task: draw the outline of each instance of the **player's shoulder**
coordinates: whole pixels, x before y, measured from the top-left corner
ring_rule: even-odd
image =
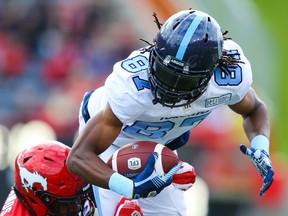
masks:
[[[228,70],[237,70],[234,68],[238,68],[237,71],[241,70],[242,72],[241,74],[248,79],[252,79],[252,71],[251,66],[249,61],[245,55],[243,50],[239,44],[234,41],[230,39],[226,40],[224,40],[223,49],[226,54],[230,54],[234,56],[232,57],[239,62],[237,62],[230,67],[225,68]]]
[[[144,91],[139,91],[138,86],[143,84],[144,88],[146,81],[148,84],[148,73],[147,73],[149,62],[149,52],[145,52],[145,48],[141,48],[132,52],[128,57],[116,63],[113,68],[113,72],[110,74],[106,80],[105,85],[108,88],[113,88],[117,87],[117,92],[120,93],[137,94]]]
[[[242,48],[241,47],[238,43],[233,40],[230,39],[224,40],[223,47],[224,52],[231,54],[235,54],[235,53],[239,54],[234,57],[240,58],[237,60],[241,60],[241,61],[246,63],[246,61],[250,64],[247,58],[246,58]]]
[[[114,70],[112,71],[123,70],[127,72],[134,73],[138,72],[144,68],[148,66],[148,61],[150,52],[147,51],[146,53],[145,48],[142,48],[132,51],[128,57],[118,62],[114,65]]]
[[[106,80],[105,85],[105,91],[108,98],[109,103],[113,111],[121,120],[130,119],[140,115],[140,113],[144,112],[146,107],[153,100],[149,97],[152,97],[149,87],[148,76],[149,52],[147,52],[143,49],[139,49],[134,51],[125,59],[118,62],[114,65],[113,71]]]
[[[223,49],[226,50],[237,50],[242,53],[243,53],[243,51],[240,45],[235,41],[231,39],[226,39],[228,40],[224,40],[223,43]]]
[[[122,84],[127,84],[132,77],[139,76],[144,76],[147,71],[148,66],[149,62],[149,52],[146,52],[143,47],[142,49],[135,50],[126,58],[122,60],[115,63],[113,67],[113,72],[108,76],[108,80],[111,79],[118,79],[116,80],[120,85],[122,80]]]
[[[226,39],[228,40],[224,40],[223,44],[223,48],[226,49],[239,49],[243,50],[242,49],[238,43],[231,39]]]
[[[206,96],[209,98],[216,98],[220,97],[219,101],[225,101],[229,104],[234,104],[240,101],[246,94],[249,90],[253,81],[252,76],[252,71],[251,66],[249,61],[244,54],[242,49],[239,44],[232,40],[224,40],[223,51],[227,55],[233,56],[236,62],[226,65],[218,66],[215,71],[213,77],[211,78],[209,86],[207,90]]]

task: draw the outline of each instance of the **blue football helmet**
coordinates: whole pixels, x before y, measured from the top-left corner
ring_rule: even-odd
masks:
[[[210,79],[215,69],[218,65],[222,55],[223,43],[223,36],[219,25],[215,19],[203,12],[192,10],[185,10],[177,13],[170,17],[161,27],[154,40],[154,45],[151,49],[149,61],[149,81],[154,98],[153,103],[159,103],[167,107],[178,107],[187,105],[199,98],[207,88]]]

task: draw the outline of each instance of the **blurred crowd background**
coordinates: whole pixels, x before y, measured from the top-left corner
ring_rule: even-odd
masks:
[[[280,102],[283,108],[287,104],[275,96],[280,94],[280,90],[276,87],[278,82],[283,80],[272,75],[271,72],[280,74],[282,69],[278,61],[283,58],[278,56],[281,45],[270,39],[275,36],[268,28],[273,25],[273,20],[260,18],[261,1],[244,0],[240,2],[221,0],[217,1],[183,0],[176,1],[170,0],[147,1],[111,0],[100,1],[96,0],[0,0],[0,184],[0,206],[2,206],[13,182],[13,169],[15,156],[22,149],[40,140],[51,139],[57,140],[71,146],[77,134],[78,120],[78,110],[84,93],[102,85],[106,77],[112,71],[114,62],[127,57],[132,50],[147,45],[138,39],[141,38],[151,41],[158,30],[152,18],[153,11],[157,13],[160,20],[164,22],[169,16],[179,10],[192,8],[205,11],[217,19],[224,30],[228,29],[231,37],[239,42],[251,63],[254,73],[254,87],[268,105],[271,113],[272,141],[279,144],[271,147],[271,156],[276,172],[274,185],[263,198],[258,195],[262,180],[248,159],[239,152],[239,143],[249,144],[241,127],[241,118],[225,108],[218,110],[193,131],[189,143],[179,151],[180,157],[194,165],[199,177],[199,199],[189,204],[197,209],[201,205],[196,202],[207,202],[204,210],[195,216],[207,215],[212,216],[227,215],[231,216],[288,215],[288,210],[284,203],[287,198],[286,148],[279,138],[277,126],[280,119],[278,109]],[[208,187],[208,194],[205,199],[203,194]]]

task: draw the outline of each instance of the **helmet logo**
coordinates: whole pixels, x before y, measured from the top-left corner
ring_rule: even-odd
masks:
[[[192,109],[192,107],[191,103],[187,104],[183,106],[184,111],[188,111]]]
[[[28,189],[33,189],[33,185],[36,183],[39,183],[42,187],[44,191],[47,191],[47,177],[45,178],[38,173],[37,171],[31,172],[24,167],[20,167],[22,166],[18,163],[19,171],[20,171],[20,175],[22,186],[23,187],[24,187],[27,192],[29,192]]]
[[[163,64],[167,66],[170,62],[175,64],[176,65],[184,67],[184,62],[178,60],[169,55],[167,55],[163,61]]]
[[[167,66],[171,63],[181,67],[183,67],[183,73],[188,74],[189,70],[189,66],[188,64],[178,60],[169,55],[167,55],[163,61],[163,63],[166,67]]]
[[[169,55],[167,55],[163,61],[163,63],[166,67],[170,62],[171,60],[171,56]]]

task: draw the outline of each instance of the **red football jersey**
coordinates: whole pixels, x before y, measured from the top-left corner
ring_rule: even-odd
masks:
[[[30,214],[28,210],[23,204],[17,197],[13,189],[12,188],[4,204],[0,213],[0,216],[30,216]]]

